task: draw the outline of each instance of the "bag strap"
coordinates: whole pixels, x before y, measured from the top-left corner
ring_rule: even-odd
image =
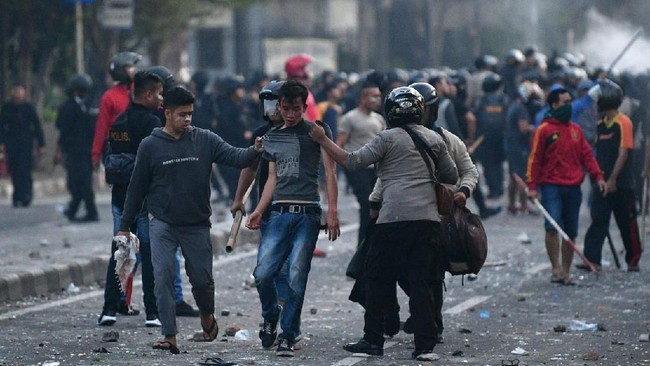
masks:
[[[407,132],[413,141],[415,145],[422,157],[426,165],[432,179],[434,188],[438,184],[440,184],[434,173],[432,166],[430,161],[425,154],[425,151],[437,167],[438,163],[438,159],[434,152],[428,147],[416,132],[405,126],[400,127]]]

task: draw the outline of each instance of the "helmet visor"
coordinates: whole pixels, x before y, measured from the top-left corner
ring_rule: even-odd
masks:
[[[264,115],[269,116],[275,115],[277,112],[277,100],[263,100],[263,111]]]

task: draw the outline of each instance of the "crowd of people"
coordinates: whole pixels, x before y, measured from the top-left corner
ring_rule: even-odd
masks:
[[[138,235],[147,326],[160,327],[164,337],[152,346],[178,354],[176,316],[199,316],[203,331],[198,340],[214,341],[219,329],[214,314],[214,284],[209,237],[211,200],[227,202],[233,213],[248,210],[243,195],[253,183],[259,187],[251,199],[247,227],[262,231],[254,275],[264,321],[258,335],[265,349],[277,345],[277,355],[291,357],[301,337],[300,315],[319,230],[324,226],[333,241],[340,235],[337,210],[339,171],[359,205],[359,243],[370,240],[362,278],[358,279],[350,299],[366,307],[363,339],[345,346],[345,350],[382,356],[384,336],[399,333],[399,310],[394,289],[398,283],[409,296],[410,317],[405,326],[415,339],[414,360],[432,360],[435,344],[442,341],[442,292],[444,276],[439,255],[440,220],[428,165],[433,163],[439,181],[455,188],[454,202],[463,207],[472,196],[483,220],[502,212],[501,206],[489,206],[485,200],[505,197],[509,215],[539,215],[527,202],[538,200],[550,216],[545,223],[545,244],[552,267],[551,282],[572,286],[573,247],[558,236],[558,225],[571,241],[576,237],[585,168],[594,182],[590,202],[592,222],[585,239],[586,262],[576,265],[581,269],[600,269],[602,246],[612,211],[623,236],[628,271],[640,271],[641,241],[636,221],[646,163],[648,76],[588,67],[584,59],[568,53],[547,57],[534,48],[509,50],[501,62],[492,55],[481,55],[468,69],[432,69],[309,74],[310,55],[300,54],[287,59],[283,76],[257,73],[247,79],[237,76],[212,78],[208,72],[195,72],[186,88],[175,81],[172,71],[161,65],[138,70],[140,54],[122,51],[113,58],[108,71],[116,83],[101,96],[98,116],[91,115],[86,95],[93,82],[83,74],[72,79],[66,89],[69,97],[59,110],[56,125],[60,132],[57,153],[66,166],[71,200],[63,214],[73,223],[99,221],[92,185],[93,169],[103,164],[112,195],[113,235]],[[40,120],[18,85],[0,112],[0,147],[8,152],[16,208],[31,204],[32,147],[44,147]],[[131,306],[129,289],[121,289],[115,277],[116,262],[111,255],[106,277],[105,302],[97,325],[109,326],[117,322],[117,314],[136,315],[140,312]],[[198,311],[183,300],[179,260],[182,252]],[[428,162],[423,149],[430,149],[437,159]],[[83,202],[86,216],[76,215]],[[527,188],[518,183],[518,177],[526,178]]]

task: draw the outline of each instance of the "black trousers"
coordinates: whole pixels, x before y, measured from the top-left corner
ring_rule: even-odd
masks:
[[[396,283],[402,277],[407,281],[409,289],[409,308],[414,326],[415,348],[425,350],[432,350],[436,344],[437,326],[435,320],[436,299],[434,292],[436,274],[440,273],[439,264],[435,259],[439,251],[440,224],[438,222],[422,220],[377,224],[375,231],[375,239],[370,246],[366,262],[366,307],[364,333],[364,339],[372,344],[383,345],[384,339],[384,314],[394,304]]]
[[[593,189],[593,199],[591,211],[592,222],[586,233],[584,241],[584,253],[588,260],[600,266],[602,257],[602,248],[604,241],[609,229],[610,218],[613,211],[617,225],[620,231],[623,242],[626,252],[626,263],[630,266],[638,266],[641,255],[641,244],[637,220],[636,203],[634,189],[631,188],[627,189],[620,189],[613,193],[608,193],[605,198],[597,189]]]
[[[31,146],[15,146],[13,147],[7,146],[8,166],[13,187],[12,201],[14,206],[27,206],[31,203],[33,196],[33,182],[32,173],[34,157]]]
[[[89,216],[97,216],[97,211],[94,194],[92,187],[92,164],[90,155],[78,154],[66,154],[65,161],[65,165],[67,173],[67,188],[71,195],[71,200],[68,207],[69,216],[74,217],[81,203],[85,203],[86,214]]]
[[[357,246],[361,243],[365,236],[370,219],[369,212],[370,212],[369,197],[373,190],[377,177],[374,169],[362,169],[357,171],[346,171],[347,180],[359,204],[359,225]]]

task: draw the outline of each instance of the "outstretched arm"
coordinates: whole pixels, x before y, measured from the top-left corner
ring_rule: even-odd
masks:
[[[348,152],[347,152],[334,143],[325,133],[325,131],[321,125],[317,123],[313,123],[311,127],[309,134],[310,138],[321,145],[322,149],[337,163],[342,166],[347,168],[348,164],[347,160],[348,156]]]
[[[328,208],[326,221],[329,240],[334,241],[340,236],[340,229],[338,217],[337,203],[338,201],[338,189],[336,173],[336,163],[325,153],[324,148],[321,147],[321,152],[323,159],[323,163],[325,170],[326,185]]]

